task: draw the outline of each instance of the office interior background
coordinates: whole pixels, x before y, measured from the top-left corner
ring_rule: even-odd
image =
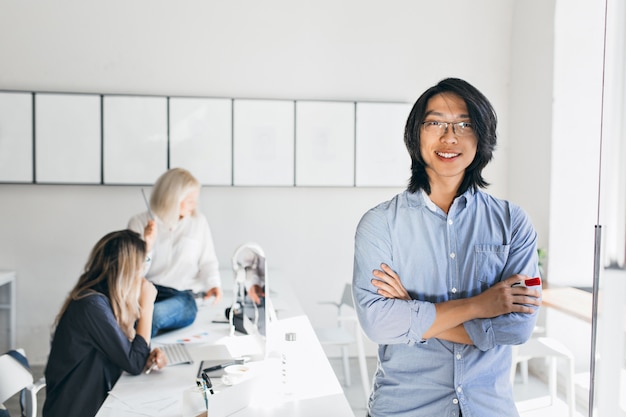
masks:
[[[477,86],[492,102],[499,116],[499,142],[495,157],[485,171],[490,193],[517,203],[528,212],[539,234],[539,246],[548,252],[544,278],[553,285],[591,286],[594,248],[593,229],[597,217],[603,65],[604,5],[593,1],[528,0],[360,1],[199,1],[148,1],[89,3],[72,0],[42,3],[0,0],[0,90],[11,91],[339,101],[414,102],[423,91],[444,77],[460,77]],[[352,276],[353,236],[357,224],[364,211],[402,191],[403,187],[206,186],[201,190],[200,207],[211,227],[224,280],[231,280],[230,261],[236,247],[251,240],[264,247],[270,269],[289,279],[314,326],[333,324],[334,312],[317,302],[337,299]],[[104,233],[125,227],[130,216],[145,209],[140,190],[151,184],[122,185],[0,184],[0,268],[17,272],[17,345],[25,348],[32,363],[47,362],[51,325],[64,299],[81,272],[91,247]],[[577,371],[589,370],[589,328],[574,321],[553,329],[566,342],[577,353]],[[367,354],[375,355],[375,345],[367,343]]]

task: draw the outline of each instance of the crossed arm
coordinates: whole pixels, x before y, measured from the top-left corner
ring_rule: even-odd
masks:
[[[474,344],[465,329],[463,323],[470,320],[482,318],[491,318],[514,312],[532,314],[541,304],[539,291],[524,287],[513,286],[513,284],[529,277],[519,274],[515,274],[494,285],[479,295],[467,298],[447,301],[435,304],[436,317],[430,328],[424,332],[423,339],[436,338],[458,343]],[[399,276],[387,265],[383,263],[380,269],[374,270],[371,282],[377,289],[378,294],[386,298],[406,300],[412,299],[404,287]]]

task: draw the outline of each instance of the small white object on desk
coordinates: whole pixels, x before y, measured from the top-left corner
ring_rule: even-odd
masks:
[[[222,376],[222,382],[226,385],[234,385],[251,376],[252,375],[251,368],[246,365],[231,365],[224,368],[225,375]]]

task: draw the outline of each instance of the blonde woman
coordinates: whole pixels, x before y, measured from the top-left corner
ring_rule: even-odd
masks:
[[[166,357],[158,348],[150,352],[151,329],[154,302],[157,292],[154,286],[142,277],[146,253],[145,243],[137,233],[128,229],[107,234],[94,247],[82,275],[70,293],[58,314],[48,362],[45,371],[47,395],[42,411],[45,417],[89,417],[95,415],[123,371],[135,375],[152,366],[158,368],[166,365]]]
[[[129,229],[142,233],[147,244],[149,262],[146,271],[146,278],[156,285],[158,292],[155,307],[152,329],[152,335],[186,326],[195,320],[197,309],[193,293],[200,293],[205,298],[214,297],[214,302],[218,302],[222,296],[219,266],[209,226],[205,216],[196,210],[200,191],[200,184],[190,172],[181,168],[174,168],[167,171],[158,178],[152,190],[150,201],[150,209],[131,218],[128,225]]]

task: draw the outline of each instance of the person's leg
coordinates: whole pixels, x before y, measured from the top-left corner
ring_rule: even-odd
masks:
[[[193,294],[189,291],[178,291],[167,298],[163,298],[159,301],[155,302],[153,315],[152,332],[153,337],[160,332],[176,329],[190,325],[195,319],[197,312],[197,306]]]
[[[165,300],[178,294],[180,291],[176,289],[170,287],[162,286],[157,284],[153,284],[157,290],[157,296],[155,302],[159,302]]]

